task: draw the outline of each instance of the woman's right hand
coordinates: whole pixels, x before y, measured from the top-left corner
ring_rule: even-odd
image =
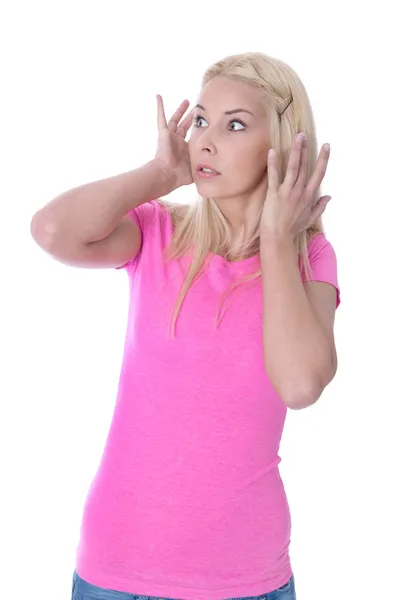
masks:
[[[157,105],[158,143],[156,155],[154,159],[165,173],[176,181],[176,188],[193,183],[189,150],[189,146],[185,139],[192,122],[193,114],[191,110],[182,121],[182,119],[190,103],[185,99],[167,123],[162,97],[157,94]]]

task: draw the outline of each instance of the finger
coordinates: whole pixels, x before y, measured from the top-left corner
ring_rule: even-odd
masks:
[[[177,133],[183,137],[184,138],[186,138],[186,136],[191,125],[193,121],[194,109],[192,109],[184,119],[178,128]]]
[[[306,208],[310,203],[310,199],[306,189],[308,178],[308,148],[305,142],[303,142],[303,148],[302,146],[300,161],[298,177],[292,190],[294,198],[301,208]]]
[[[277,191],[279,186],[279,181],[277,168],[276,161],[276,152],[274,149],[270,149],[268,153],[268,189],[273,189],[271,190]]]
[[[324,144],[321,150],[316,166],[315,170],[311,177],[307,186],[307,195],[311,195],[309,196],[314,198],[317,191],[321,184],[326,172],[330,154],[330,148],[326,148]]]
[[[331,198],[332,197],[328,195],[320,198],[313,208],[310,215],[310,219],[311,225],[314,224],[317,219],[322,216],[322,215],[325,210],[327,205]]]
[[[299,171],[299,167],[302,149],[303,138],[303,134],[298,134],[294,139],[290,153],[288,164],[284,180],[282,185],[289,192],[294,186],[298,177]]]
[[[308,146],[306,140],[304,140],[301,150],[300,155],[300,160],[298,176],[295,185],[296,189],[298,187],[301,191],[305,188],[307,183],[308,169]]]
[[[189,100],[184,100],[180,105],[168,122],[168,126],[174,124],[174,128],[176,132],[176,130],[179,124],[179,123],[187,109],[190,104]]]
[[[165,115],[164,107],[162,98],[161,96],[157,94],[156,99],[157,97],[157,119],[158,131],[160,132],[168,127]]]

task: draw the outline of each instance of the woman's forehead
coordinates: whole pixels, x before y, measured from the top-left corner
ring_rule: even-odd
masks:
[[[204,108],[205,111],[222,112],[222,113],[240,108],[248,111],[255,115],[261,114],[264,110],[261,100],[261,92],[253,85],[226,77],[218,76],[213,78],[204,85],[198,96],[197,103]]]

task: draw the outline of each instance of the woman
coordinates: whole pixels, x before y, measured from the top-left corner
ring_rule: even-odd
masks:
[[[86,499],[73,581],[73,599],[123,600],[155,597],[191,600],[218,600],[236,598],[295,600],[296,592],[289,552],[291,525],[290,512],[279,468],[279,445],[288,408],[300,409],[314,404],[336,373],[337,362],[333,330],[335,311],[340,302],[335,253],[324,234],[321,219],[329,197],[320,197],[320,186],[328,165],[329,149],[317,150],[313,116],[307,94],[297,75],[285,63],[259,53],[245,53],[220,60],[206,71],[196,108],[185,116],[189,103],[185,100],[167,124],[161,97],[157,96],[159,141],[155,159],[138,169],[67,191],[39,211],[32,220],[32,233],[38,244],[58,260],[75,266],[124,268],[130,278],[130,305],[124,355],[115,411],[101,462]],[[194,182],[200,195],[195,203],[180,206],[161,199],[177,188]]]

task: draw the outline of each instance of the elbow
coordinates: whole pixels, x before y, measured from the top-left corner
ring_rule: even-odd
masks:
[[[277,394],[287,407],[293,410],[299,410],[310,406],[316,403],[329,383],[334,379],[337,369],[337,355],[334,345],[332,351],[321,356],[319,362],[314,362],[313,367],[299,366],[290,376],[285,368],[273,373],[265,362],[265,369],[266,373]]]
[[[289,408],[293,410],[300,410],[306,408],[315,404],[320,397],[322,393],[322,388],[312,387],[314,388],[306,388],[304,391],[300,388],[294,392],[290,394],[282,395],[282,400],[286,405]]]
[[[303,388],[299,387],[295,390],[290,392],[283,392],[280,396],[285,405],[289,408],[293,410],[300,410],[308,407],[316,403],[321,395],[323,390],[321,388],[314,386],[316,387],[311,387]]]
[[[36,243],[42,248],[46,250],[50,249],[54,242],[54,238],[57,230],[56,225],[49,221],[41,211],[36,212],[31,220],[30,227],[30,232],[31,236]]]
[[[329,383],[333,380],[337,368],[335,364],[331,364],[330,367],[321,372],[318,376],[311,376],[304,381],[300,383],[298,381],[289,386],[287,384],[282,386],[280,392],[280,397],[287,407],[293,410],[300,410],[309,407],[316,403]]]

